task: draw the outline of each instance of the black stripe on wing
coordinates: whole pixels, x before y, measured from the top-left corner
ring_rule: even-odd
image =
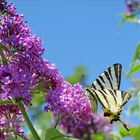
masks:
[[[118,85],[118,89],[120,89],[120,87],[121,75],[122,65],[120,64],[114,64],[115,73]]]
[[[104,73],[109,82],[111,89],[113,89],[113,82],[112,82],[110,77],[112,77],[112,76],[111,73],[109,77],[109,73],[110,72],[106,71]],[[112,79],[113,79],[114,78],[112,78]]]
[[[93,90],[94,93],[91,93],[96,95],[94,96],[96,96],[98,100],[101,104],[103,108],[108,109],[110,108],[110,105],[107,98],[107,94],[106,91],[102,90]]]
[[[103,85],[97,77],[96,81],[98,85],[99,85],[102,90],[104,89],[104,86]]]
[[[116,105],[117,103],[116,94],[116,90],[109,90],[110,92],[109,91],[110,95],[111,96],[112,96],[115,102]]]
[[[92,84],[92,88],[96,90],[111,89],[115,90],[119,90],[120,87],[121,73],[122,68],[121,64],[115,63],[117,64],[114,64],[101,74]]]
[[[109,109],[110,107],[109,100],[108,99],[108,95],[106,91],[104,90],[98,90],[102,95],[108,106]]]

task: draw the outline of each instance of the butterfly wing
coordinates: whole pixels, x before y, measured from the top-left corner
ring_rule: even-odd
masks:
[[[92,107],[93,112],[97,112],[98,108],[98,103],[96,97],[93,93],[92,89],[90,88],[86,88],[85,93],[89,99],[91,104],[91,109]]]
[[[120,88],[121,74],[122,68],[121,64],[115,63],[117,64],[114,64],[101,74],[92,84],[91,88],[87,88],[86,91],[91,94],[92,99],[90,98],[92,101],[96,102],[97,105],[97,100],[99,101],[102,106],[104,112],[104,116],[108,116],[111,124],[114,121],[120,121],[127,130],[129,131],[126,124],[121,121],[120,116],[122,109],[122,108],[127,102],[131,97],[130,93],[129,93],[122,91],[119,90]]]
[[[96,90],[92,89],[91,91],[90,89],[90,94],[91,94],[96,97],[102,106],[104,111],[104,113],[110,111],[108,112],[112,112],[114,114],[119,114],[117,113],[122,111],[121,110],[122,106],[124,106],[130,98],[132,96],[128,93],[123,91],[117,90],[106,89],[100,90]]]
[[[112,97],[111,90],[105,89],[103,90],[92,90],[91,94],[96,97],[102,106],[103,108],[103,110],[109,111],[110,110],[114,110],[114,109],[116,105],[116,97],[115,99],[113,95]]]
[[[120,86],[121,74],[122,67],[121,64],[117,63],[115,64],[114,64],[101,74],[92,84],[92,88],[96,90],[111,89],[115,90],[119,90]]]
[[[122,108],[128,101],[131,98],[131,94],[127,92],[123,92],[123,94],[121,94],[122,104],[121,105]],[[118,101],[119,99],[117,99]],[[118,96],[117,97],[118,98]],[[119,95],[120,96],[120,95]],[[120,98],[120,97],[119,97]]]

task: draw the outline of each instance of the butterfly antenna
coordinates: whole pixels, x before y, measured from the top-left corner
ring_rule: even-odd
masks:
[[[81,83],[84,87],[88,87],[90,86],[85,83],[85,82],[81,82]]]
[[[123,121],[119,119],[119,120],[123,125],[128,132],[130,132],[130,131],[127,127],[127,126]]]

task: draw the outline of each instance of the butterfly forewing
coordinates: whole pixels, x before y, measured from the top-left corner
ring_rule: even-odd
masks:
[[[105,71],[93,82],[92,87],[93,89],[98,90],[108,89],[119,90],[120,86],[121,74],[122,67],[121,64],[117,64],[119,63],[115,64],[114,64]]]

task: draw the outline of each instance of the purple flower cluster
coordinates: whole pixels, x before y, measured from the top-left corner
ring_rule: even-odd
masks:
[[[21,127],[22,124],[20,124],[24,121],[20,112],[17,106],[15,105],[0,105],[0,140],[3,140],[7,139],[9,135],[15,135],[15,134],[17,135],[24,136],[24,133]]]
[[[82,97],[84,96],[83,95],[84,91],[82,87],[78,84],[73,85],[73,86],[69,83],[65,81],[66,82],[63,82],[62,86],[59,87],[54,90],[49,91],[46,97],[46,102],[49,104],[46,106],[46,110],[48,110],[48,109],[54,112],[55,113],[59,113],[63,115],[70,114],[74,116],[81,117],[87,117],[87,113],[85,116],[85,114],[81,114],[80,110],[83,110],[83,112],[88,113],[90,116],[91,110],[89,106],[87,106],[87,99]],[[84,110],[88,111],[86,112]]]
[[[92,114],[90,118],[89,117],[87,121],[83,119],[79,118],[76,118],[78,119],[72,117],[71,115],[67,116],[61,120],[60,125],[61,128],[63,128],[63,130],[69,134],[70,134],[75,137],[78,138],[83,139],[88,138],[88,140],[92,139],[92,135],[95,133],[98,133],[103,132],[107,133],[111,130],[111,126],[107,120],[106,118],[101,115],[97,114]]]
[[[42,86],[42,90],[46,92],[59,86],[63,80],[63,78],[56,68],[55,65],[46,60],[43,60],[41,55],[43,54],[44,48],[42,48],[42,41],[32,33],[27,24],[27,22],[23,21],[23,15],[19,14],[16,13],[16,10],[13,4],[6,5],[4,2],[3,8],[6,13],[9,13],[0,17],[0,52],[1,56],[0,73],[0,80],[1,78],[0,85],[0,98],[3,100],[10,98],[16,99],[14,98],[19,97],[27,104],[28,104],[32,98],[32,94],[34,90],[37,86],[38,87]]]
[[[125,0],[126,7],[127,11],[127,14],[135,14],[133,13],[137,14],[135,13],[140,12],[140,0]]]
[[[30,103],[34,94],[44,92],[45,95],[49,91],[59,87],[62,83],[63,79],[62,75],[59,73],[55,65],[46,60],[42,60],[42,55],[44,51],[44,48],[42,48],[42,40],[33,34],[27,24],[23,19],[23,15],[16,13],[16,7],[12,4],[8,5],[6,1],[2,0],[0,3],[0,15],[1,13],[0,20],[0,100],[10,100],[8,99],[14,100],[18,98],[23,101],[26,105]],[[0,107],[0,138],[6,139],[10,133],[16,134],[17,132],[20,136],[23,132],[20,128],[19,122],[21,121],[21,115],[16,105],[4,105]]]
[[[61,116],[61,121],[60,119],[59,125],[68,133],[78,138],[84,138],[85,134],[92,134],[92,133],[100,131],[107,132],[109,129],[110,128],[109,123],[105,118],[93,113],[91,108],[89,99],[84,95],[84,89],[78,84],[73,85],[73,86],[69,83],[65,81],[66,82],[63,82],[62,86],[51,91],[46,95],[46,99],[47,105],[45,108],[45,111],[49,111],[48,110],[52,111],[55,115],[56,117],[56,114]]]

